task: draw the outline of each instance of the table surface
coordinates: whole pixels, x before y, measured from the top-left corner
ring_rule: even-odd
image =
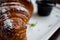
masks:
[[[29,35],[29,39],[33,40],[32,39],[35,39],[36,40],[37,39],[40,40],[41,38],[39,38],[41,35],[39,36],[39,34],[41,34],[42,32],[45,32],[45,30],[44,29],[46,28],[47,26],[46,27],[44,26],[44,29],[42,29],[41,25],[39,25],[41,27],[40,29],[40,33],[39,32],[36,32],[37,29],[36,30],[35,29],[33,31],[35,31],[36,33],[34,33],[34,32],[32,33],[34,36]],[[55,27],[54,29],[50,29],[53,30],[51,33],[49,30],[48,34],[46,33],[47,35],[44,36],[42,39],[42,40],[44,39],[44,40],[46,39],[46,40],[49,38],[55,33],[55,31],[60,27],[56,26],[56,27],[54,26],[53,27]],[[34,2],[36,0],[32,1],[34,5],[34,13],[36,13],[37,12],[37,6],[36,3]],[[60,8],[60,5],[58,5],[56,7],[57,9],[56,11],[53,12],[56,13],[60,14],[60,9],[59,8]],[[37,18],[35,14],[35,20],[38,20],[36,19]],[[38,35],[35,36],[34,34],[36,34],[39,33]],[[41,32],[41,30],[44,30],[44,31]],[[41,21],[39,21],[40,23],[39,24],[41,23]],[[39,20],[41,20],[41,18]],[[34,37],[36,37],[36,39]],[[54,14],[52,13],[52,14]],[[54,19],[52,18],[52,19]],[[48,37],[46,38],[46,37]],[[54,9],[55,10],[55,9]],[[34,20],[34,19],[33,19]],[[32,21],[33,22],[33,21]],[[53,23],[53,22],[52,22]],[[45,23],[46,24],[46,23]],[[59,25],[60,25],[60,24]],[[47,30],[47,29],[46,29]],[[49,33],[50,32],[50,33]],[[30,37],[31,36],[31,37]],[[38,37],[37,36],[38,36]],[[52,40],[52,39],[51,40]]]

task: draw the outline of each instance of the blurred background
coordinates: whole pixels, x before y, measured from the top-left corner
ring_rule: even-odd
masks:
[[[50,13],[51,12],[52,7],[56,7],[56,8],[60,9],[60,0],[35,0],[35,1],[31,0],[33,3],[34,4],[34,13],[36,13],[37,11],[38,15],[40,15],[40,16],[43,15],[44,16],[45,15],[45,16],[49,16],[47,15],[48,14],[48,12]],[[60,28],[53,34],[49,40],[60,40]],[[44,11],[44,6],[47,10],[50,9],[50,10],[46,12],[47,14],[40,14],[41,13],[41,11],[39,11],[43,9],[42,13]],[[48,8],[46,8],[47,6],[45,6],[49,4]],[[53,4],[52,6],[51,4]],[[43,7],[42,5],[44,5]],[[42,1],[43,1],[43,2]],[[44,1],[45,1],[45,2]],[[45,3],[46,3],[46,4]],[[38,10],[38,11],[37,10]],[[50,12],[49,11],[50,11]],[[45,13],[45,12],[44,13]]]

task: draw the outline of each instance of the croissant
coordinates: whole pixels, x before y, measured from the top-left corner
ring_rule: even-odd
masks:
[[[31,16],[33,11],[33,7],[32,3],[27,0],[3,0],[5,1],[0,1],[1,5],[0,3],[0,39],[3,40],[27,40],[26,33],[27,28],[26,24],[27,24]]]

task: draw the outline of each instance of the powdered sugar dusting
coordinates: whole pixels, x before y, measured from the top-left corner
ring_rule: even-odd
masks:
[[[6,18],[4,19],[8,19],[8,15],[7,14],[3,14],[3,16]]]
[[[32,1],[30,0],[26,0],[30,2]]]
[[[14,7],[18,10],[22,10],[27,12],[29,11],[25,8],[21,6],[16,6]]]
[[[3,13],[7,11],[6,9],[2,9],[2,11]]]
[[[1,4],[2,6],[8,4],[21,4],[18,2],[11,2],[9,3],[3,3]]]
[[[5,28],[9,28],[8,27],[12,29],[13,27],[13,23],[12,25],[13,20],[7,19],[4,21],[4,24]]]
[[[29,11],[25,8],[21,6],[5,6],[1,7],[2,9],[2,13],[6,12],[7,11],[11,9],[9,8],[14,8],[19,11],[21,10],[24,11],[28,12]]]
[[[25,11],[28,12],[28,10],[24,7],[24,5],[18,2],[2,3],[1,5],[2,5],[1,9],[2,8],[2,12],[4,13],[5,12],[9,9],[11,8],[15,8],[16,10],[22,10],[22,11]],[[11,4],[11,6],[3,6],[3,5]],[[12,5],[12,4],[15,4],[15,5]],[[16,5],[17,4],[17,5]],[[7,10],[6,10],[7,9]]]
[[[10,9],[7,7],[0,7],[2,9],[0,9],[2,13],[4,13]]]
[[[5,27],[3,28],[8,28],[6,27],[12,28],[13,26],[12,27],[13,23],[12,25],[13,20],[9,19],[8,20],[8,15],[6,14],[4,14],[2,15],[6,18],[3,19],[5,19],[4,24]]]

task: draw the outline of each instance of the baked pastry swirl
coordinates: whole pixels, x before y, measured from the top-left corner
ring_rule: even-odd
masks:
[[[26,0],[7,0],[3,2],[1,2],[0,9],[0,36],[1,40],[27,40],[26,36],[26,32],[27,26],[26,25],[30,18],[32,14],[33,8],[33,4],[32,6],[31,2],[29,2]],[[28,6],[28,4],[29,4],[29,5]]]

